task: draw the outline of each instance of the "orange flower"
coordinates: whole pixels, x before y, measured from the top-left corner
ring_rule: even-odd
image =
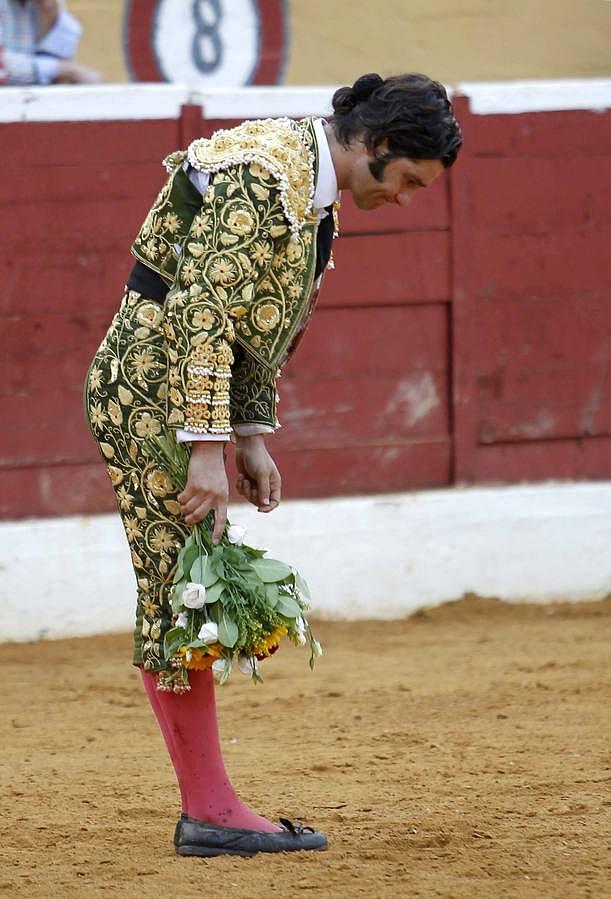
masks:
[[[216,643],[209,646],[204,650],[196,648],[190,649],[184,646],[179,648],[179,656],[188,669],[197,670],[205,670],[211,666],[217,658],[221,656],[222,647],[220,643]]]
[[[279,647],[280,638],[287,633],[287,628],[283,626],[277,628],[257,645],[254,650],[254,655],[260,660],[272,655]]]

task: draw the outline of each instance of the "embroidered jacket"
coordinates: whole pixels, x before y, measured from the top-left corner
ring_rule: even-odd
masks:
[[[216,132],[210,139],[198,139],[184,152],[174,153],[165,160],[170,176],[153,205],[131,250],[136,258],[160,274],[170,286],[165,305],[163,326],[168,347],[169,369],[167,420],[170,426],[197,433],[230,434],[230,420],[277,426],[275,376],[307,318],[315,273],[317,216],[311,210],[318,163],[312,120],[278,119],[246,122],[234,129]],[[183,168],[187,160],[194,168],[210,174],[210,183],[203,199],[190,182]]]

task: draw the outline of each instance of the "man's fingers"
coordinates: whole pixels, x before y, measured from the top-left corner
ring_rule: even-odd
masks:
[[[249,502],[255,505],[259,506],[258,497],[258,490],[255,482],[246,476],[240,475],[236,481],[236,488],[242,497]]]
[[[207,500],[199,505],[195,509],[184,514],[184,520],[187,525],[193,525],[202,522],[213,506],[211,501]]]
[[[178,502],[182,505],[186,504],[193,494],[191,489],[187,486],[177,497]]]
[[[273,470],[270,475],[270,504],[275,504],[274,508],[279,504],[281,497],[281,478],[278,470]]]
[[[215,523],[212,535],[213,543],[218,543],[222,538],[226,523],[227,517],[227,505],[226,504],[220,504],[215,508],[214,515],[214,519]]]
[[[266,474],[260,474],[257,478],[257,486],[259,501],[262,506],[268,506],[270,499],[270,481],[269,474],[265,473]]]
[[[210,502],[209,498],[203,499],[201,495],[194,495],[185,502],[181,503],[183,516],[187,516],[190,515],[201,506],[203,502]]]

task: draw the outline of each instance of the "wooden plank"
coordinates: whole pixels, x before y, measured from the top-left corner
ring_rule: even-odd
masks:
[[[275,441],[283,448],[340,447],[347,444],[364,444],[373,440],[393,442],[408,438],[425,440],[432,435],[447,436],[447,385],[445,372],[415,371],[407,369],[401,378],[389,377],[325,378],[307,383],[288,381],[283,384],[281,416],[283,427]]]
[[[0,470],[0,519],[11,519],[111,512],[116,510],[115,497],[104,465],[99,462],[81,465],[64,465]]]
[[[328,307],[437,302],[450,297],[450,277],[449,264],[450,248],[448,232],[427,231],[397,234],[360,236],[339,238],[334,244],[335,269],[327,272],[320,299],[321,306]]]
[[[278,452],[276,459],[283,478],[283,494],[285,499],[354,494],[377,493],[444,486],[449,483],[449,443],[442,442],[412,445],[343,447],[339,449],[324,449],[306,452]]]
[[[81,404],[71,393],[52,395],[45,394],[43,400],[31,396],[0,397],[0,409],[3,415],[16,409],[15,418],[19,423],[8,431],[0,451],[0,468],[11,468],[64,465],[91,462],[101,459],[96,443],[88,432]],[[28,414],[29,418],[24,415],[24,409]]]
[[[451,332],[452,422],[453,436],[452,479],[459,482],[469,482],[474,479],[476,470],[477,425],[477,407],[474,356],[479,335],[474,324],[475,303],[472,241],[473,231],[471,199],[472,182],[477,178],[477,164],[473,155],[475,148],[471,132],[473,119],[466,98],[456,97],[454,103],[454,110],[463,130],[464,142],[458,162],[450,171],[451,247],[452,300],[451,307]]]
[[[45,206],[49,206],[51,220],[55,217],[59,207],[62,211],[65,204],[80,203],[95,205],[101,200],[109,202],[130,200],[135,205],[142,203],[143,218],[156,194],[161,188],[168,174],[158,160],[143,163],[117,164],[88,163],[84,159],[78,166],[72,163],[57,165],[41,165],[18,169],[0,182],[0,208],[18,203],[34,218],[40,215]]]
[[[3,346],[7,348],[7,355],[16,356],[26,359],[35,354],[44,356],[50,365],[52,359],[62,357],[66,354],[80,353],[83,339],[95,343],[94,350],[107,328],[100,329],[101,335],[96,325],[91,329],[91,320],[84,316],[80,318],[58,315],[32,320],[31,316],[17,317],[0,317],[0,328]]]
[[[611,208],[611,153],[589,156],[587,166],[581,157],[528,157],[482,158],[477,160],[477,177],[471,181],[471,195],[473,226],[489,234],[513,235],[522,233],[548,235],[569,231],[595,236],[596,230],[608,228]]]
[[[565,157],[570,156],[580,157],[597,156],[601,153],[601,148],[609,148],[611,144],[611,115],[592,111],[575,110],[571,111],[554,111],[508,115],[470,115],[469,143],[478,157],[489,156]],[[461,152],[461,158],[467,145],[467,140]],[[463,119],[462,113],[460,119],[462,125]]]
[[[477,318],[478,332],[486,337],[480,344],[474,363],[478,378],[479,439],[487,443],[510,440],[530,440],[573,436],[577,438],[611,432],[611,313],[605,292],[601,291],[572,298],[551,296],[544,298],[525,297],[512,303],[490,302],[480,305]]]
[[[18,259],[0,261],[0,271],[4,276],[4,288],[0,296],[0,315],[28,319],[31,327],[36,326],[32,318],[41,319],[58,315],[85,320],[97,329],[104,322],[108,325],[120,303],[126,279],[133,265],[133,259],[124,245],[120,250],[96,251],[82,255],[77,252],[52,255],[41,254],[39,258],[32,254],[19,254]],[[0,333],[0,343],[5,344],[5,336]],[[6,351],[10,352],[9,344]]]
[[[449,426],[447,361],[448,355],[447,309],[443,303],[424,307],[416,306],[320,310],[314,317],[297,355],[292,359],[278,383],[280,396],[279,416],[283,426],[274,442],[282,449],[334,447],[375,442],[392,444],[447,436]]]
[[[517,483],[528,481],[599,479],[609,479],[611,475],[611,437],[606,436],[581,441],[571,440],[549,440],[482,446],[477,451],[477,476],[475,480],[479,483]]]
[[[125,247],[127,253],[156,194],[153,190],[149,202],[127,195],[122,198],[91,197],[88,201],[65,201],[59,208],[54,204],[45,204],[37,215],[33,215],[33,206],[16,204],[11,214],[12,222],[11,231],[0,235],[0,245],[15,246],[15,234],[19,234],[19,229],[26,229],[32,245],[44,248],[46,254],[64,251],[69,247],[72,251],[94,255],[103,250]]]
[[[566,229],[548,234],[525,234],[507,235],[476,231],[472,234],[470,249],[473,262],[474,289],[478,299],[487,303],[493,300],[516,301],[523,297],[555,297],[558,301],[563,297],[577,297],[594,291],[602,300],[608,296],[608,286],[611,281],[611,253],[607,252],[611,244],[611,224],[605,229],[599,229],[586,233]]]
[[[3,163],[5,169],[34,168],[41,165],[80,165],[84,160],[89,164],[108,166],[132,163],[141,164],[146,161],[161,163],[164,156],[179,148],[178,119],[161,120],[28,123],[11,123],[2,125],[2,137]]]
[[[447,306],[443,303],[424,306],[396,306],[348,309],[321,309],[316,312],[295,356],[288,362],[279,381],[279,387],[281,394],[288,379],[312,380],[329,375],[340,378],[352,378],[358,376],[391,376],[399,378],[406,370],[447,371]]]

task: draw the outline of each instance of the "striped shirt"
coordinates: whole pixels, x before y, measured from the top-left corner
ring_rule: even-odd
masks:
[[[32,0],[0,0],[0,82],[9,85],[50,84],[57,75],[60,59],[71,59],[76,52],[82,29],[77,20],[63,8],[50,30],[39,40],[37,36],[38,24],[38,5]]]

